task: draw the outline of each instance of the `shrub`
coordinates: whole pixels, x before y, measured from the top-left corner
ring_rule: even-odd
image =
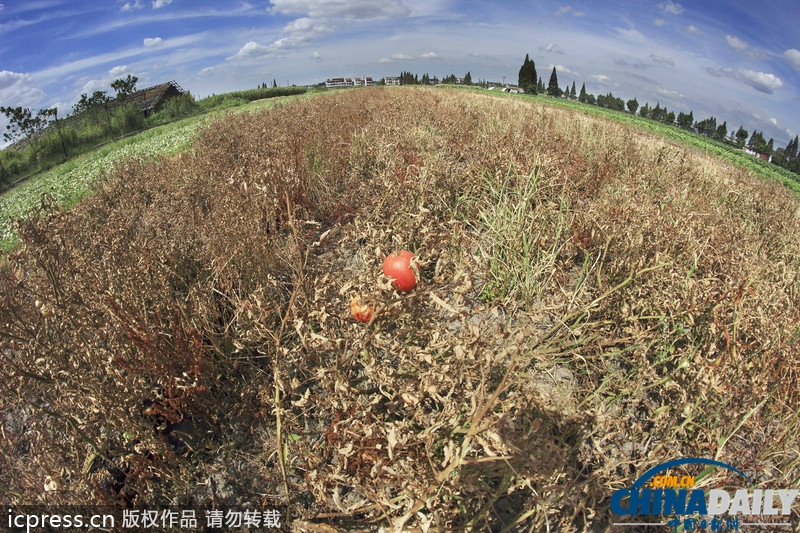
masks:
[[[183,94],[169,99],[161,110],[155,113],[147,119],[147,123],[150,127],[168,123],[200,113],[201,109],[191,94],[187,92]]]
[[[115,108],[111,117],[111,122],[115,135],[122,135],[138,131],[142,129],[146,126],[146,120],[143,113],[137,107],[132,104],[124,104]]]

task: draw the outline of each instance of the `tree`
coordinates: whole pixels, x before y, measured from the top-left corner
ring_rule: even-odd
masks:
[[[572,85],[570,90],[569,97],[571,100],[575,100],[576,98],[576,88],[575,81],[573,81]]]
[[[111,99],[104,91],[95,91],[90,98],[86,93],[83,93],[78,103],[73,106],[73,112],[75,115],[88,114],[90,120],[97,120],[96,115],[100,109],[104,110],[105,115],[108,128],[108,134],[112,136],[112,126],[110,117],[109,106]]]
[[[653,108],[649,116],[649,118],[654,119],[652,120],[662,121],[665,110],[660,107],[660,102],[657,102],[657,104],[655,108]]]
[[[273,83],[272,86],[273,88],[277,88],[278,86],[276,80],[277,79],[273,79]]]
[[[465,75],[463,79],[463,83],[466,85],[471,85],[472,83],[471,73],[468,71]]]
[[[49,119],[49,117],[53,117],[61,146],[64,156],[65,161],[69,158],[66,146],[63,137],[60,124],[58,118],[58,111],[57,106],[49,109],[40,110],[39,115],[46,119]]]
[[[717,127],[715,134],[715,138],[720,141],[723,141],[728,134],[727,124],[726,120],[725,122]]]
[[[790,140],[786,147],[784,151],[786,158],[790,161],[796,160],[798,153],[798,135],[792,140]]]
[[[547,89],[547,94],[552,97],[561,97],[562,91],[558,85],[558,80],[557,76],[556,67],[554,66],[550,77]]]
[[[31,143],[35,135],[39,132],[48,124],[42,109],[38,114],[34,115],[31,109],[20,107],[0,107],[0,112],[6,116],[9,122],[6,126],[6,131],[3,138],[8,142],[13,142],[24,137]]]
[[[716,118],[712,116],[712,117],[698,122],[694,124],[694,126],[700,134],[708,137],[715,138],[717,134],[717,125]]]
[[[530,59],[527,53],[525,59],[519,71],[518,78],[518,86],[523,89],[526,93],[537,94],[537,74],[534,61]]]
[[[415,75],[410,72],[403,71],[400,76],[400,81],[401,85],[419,84],[419,83]]]
[[[754,131],[749,141],[748,142],[748,146],[754,151],[762,154],[766,154],[768,149],[768,145],[763,136],[763,132]]]
[[[111,87],[116,91],[118,99],[131,94],[136,91],[136,84],[138,80],[138,77],[129,75],[124,79],[118,79],[111,83]]]
[[[638,102],[636,98],[627,101],[626,105],[629,112],[635,115],[639,106]]]
[[[677,118],[677,123],[678,127],[682,128],[687,130],[692,128],[694,123],[693,112],[690,112],[688,115],[680,111]]]
[[[579,101],[585,103],[587,99],[587,94],[585,86],[585,83],[583,83],[580,91],[578,99]]]
[[[740,127],[737,131],[735,135],[737,144],[739,147],[743,147],[747,139],[749,134],[747,130],[745,130],[740,124]]]
[[[649,103],[645,102],[647,103],[639,109],[639,114],[640,116],[645,118],[649,118],[651,111],[651,107],[650,109]]]

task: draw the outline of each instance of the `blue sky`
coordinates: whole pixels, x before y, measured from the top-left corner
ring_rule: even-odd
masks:
[[[408,71],[442,77],[452,73],[462,77],[469,70],[473,78],[514,83],[526,53],[530,55],[546,85],[553,66],[557,66],[561,88],[574,81],[595,95],[611,92],[616,96],[664,106],[676,112],[693,110],[696,121],[713,115],[733,129],[760,130],[780,148],[800,132],[800,8],[798,0],[591,1],[571,0],[532,2],[512,0],[273,0],[269,1],[179,0],[0,0],[0,106],[58,107],[61,113],[70,111],[82,93],[111,89],[109,83],[128,74],[138,75],[140,88],[173,79],[197,97],[254,87],[261,83],[309,84],[340,76],[371,76],[376,78]]]

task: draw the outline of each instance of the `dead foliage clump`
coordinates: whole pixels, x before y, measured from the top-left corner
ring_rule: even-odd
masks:
[[[790,486],[798,477],[797,429],[800,303],[800,208],[790,193],[704,155],[622,126],[529,102],[442,91],[402,88],[342,92],[255,113],[225,116],[203,132],[188,152],[151,163],[128,162],[98,184],[96,193],[66,213],[44,199],[36,214],[17,224],[22,244],[0,269],[0,391],[3,438],[0,442],[0,492],[10,504],[72,504],[91,500],[121,508],[164,506],[229,507],[288,505],[297,528],[312,530],[602,530],[610,526],[609,495],[654,465],[676,457],[709,457],[728,462],[767,486]],[[419,286],[409,294],[395,293],[380,272],[382,258],[400,247],[414,251],[421,261]],[[378,316],[366,326],[349,317],[348,302],[358,295],[373,300]],[[709,486],[728,482],[710,475]]]

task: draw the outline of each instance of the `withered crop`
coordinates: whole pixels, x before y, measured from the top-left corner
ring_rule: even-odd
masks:
[[[678,457],[709,457],[735,465],[759,483],[788,488],[800,478],[800,422],[800,203],[790,192],[704,154],[619,124],[537,104],[467,93],[409,88],[375,88],[327,95],[255,113],[225,116],[206,128],[183,154],[121,166],[76,207],[62,212],[44,198],[36,215],[18,224],[21,245],[0,266],[0,500],[14,505],[98,502],[122,508],[173,506],[230,508],[289,504],[294,523],[311,531],[374,530],[598,531],[611,527],[610,495],[656,464]],[[381,283],[381,261],[399,247],[414,251],[420,261],[420,284],[404,295]],[[358,294],[375,301],[375,317],[367,326],[350,318],[348,303]],[[719,471],[704,478],[707,488],[737,483]]]

